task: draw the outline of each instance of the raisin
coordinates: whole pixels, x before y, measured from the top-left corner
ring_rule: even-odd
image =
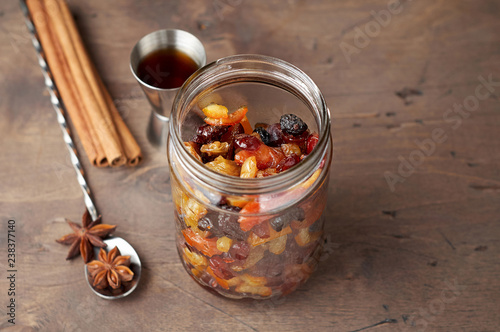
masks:
[[[261,127],[256,127],[253,132],[256,133],[258,133],[261,139],[264,144],[269,145],[271,138],[270,134],[269,133],[265,128]]]
[[[243,232],[240,227],[238,221],[238,215],[233,214],[229,213],[223,213],[215,212],[211,211],[206,215],[198,221],[198,228],[200,228],[200,222],[202,228],[209,231],[216,236],[219,237],[227,236],[228,238],[240,241],[245,240],[247,236],[246,232]],[[242,209],[235,206],[221,205],[220,208],[229,212],[238,212]]]
[[[207,216],[202,217],[198,222],[198,228],[203,231],[211,231],[213,228],[213,224],[210,217],[206,215]]]
[[[274,147],[279,146],[284,143],[283,140],[283,133],[281,129],[280,123],[276,123],[271,125],[266,129],[270,136],[269,141],[270,142],[266,145],[272,146]]]
[[[306,131],[308,128],[307,124],[300,118],[297,116],[293,114],[286,114],[281,116],[280,121],[281,129],[284,133],[294,135],[299,135]]]
[[[287,170],[300,162],[300,158],[299,156],[295,154],[292,154],[287,157],[279,162],[280,163],[276,166],[276,170],[279,172],[282,172]]]
[[[234,142],[236,146],[244,150],[251,151],[255,151],[260,147],[261,143],[258,138],[254,137],[250,135],[242,134],[240,134],[235,137],[235,141]]]
[[[207,124],[203,124],[198,128],[195,136],[193,139],[194,142],[200,144],[205,144],[209,143],[213,141],[218,141],[221,137],[221,136],[227,132],[228,128],[227,126],[212,126]]]
[[[234,154],[235,146],[234,141],[236,136],[244,133],[244,129],[242,125],[238,123],[238,124],[229,127],[229,129],[221,136],[220,141],[223,142],[228,142],[229,144],[228,152],[227,153],[226,158],[231,160],[234,158]]]
[[[303,209],[299,207],[294,207],[283,214],[276,217],[272,218],[269,222],[271,226],[275,231],[279,232],[287,225],[292,221],[303,221],[305,218],[305,213]]]

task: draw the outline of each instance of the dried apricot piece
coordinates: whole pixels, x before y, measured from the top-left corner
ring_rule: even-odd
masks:
[[[240,216],[238,220],[240,224],[240,228],[245,232],[251,230],[254,226],[263,222],[269,218],[268,216],[245,216],[245,214],[255,214],[260,212],[260,206],[258,202],[248,202],[245,206],[240,212]]]
[[[216,238],[204,238],[192,230],[191,228],[186,228],[188,229],[181,230],[187,243],[191,246],[195,248],[205,255],[210,257],[214,255],[219,255],[223,252],[217,249]]]

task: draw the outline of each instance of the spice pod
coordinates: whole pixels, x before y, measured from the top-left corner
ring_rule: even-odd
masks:
[[[120,287],[116,289],[112,289],[111,287],[105,287],[103,290],[93,286],[94,280],[90,274],[87,263],[85,266],[85,277],[90,288],[99,296],[105,299],[112,300],[122,298],[132,293],[138,285],[141,275],[141,263],[138,254],[128,242],[119,237],[111,237],[103,241],[107,244],[108,252],[117,246],[121,256],[130,256],[130,269],[133,273],[133,278],[128,282],[122,283]],[[99,257],[100,248],[94,246],[94,256]]]

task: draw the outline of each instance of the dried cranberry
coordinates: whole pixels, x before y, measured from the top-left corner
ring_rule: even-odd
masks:
[[[299,156],[295,154],[292,154],[287,157],[281,160],[278,164],[276,168],[278,172],[282,172],[287,170],[300,162],[300,158]]]
[[[229,251],[229,255],[233,258],[240,261],[246,260],[249,254],[250,250],[250,245],[243,241],[242,242],[238,242],[234,244],[233,245],[230,249]]]
[[[220,278],[225,279],[227,280],[232,278],[235,276],[233,272],[231,270],[226,262],[219,256],[212,256],[209,261],[210,265],[210,267],[216,276]]]
[[[309,131],[307,130],[302,133],[303,134],[298,135],[294,135],[283,133],[283,142],[286,143],[292,143],[298,145],[302,151],[306,151],[306,146],[307,140],[309,136]]]
[[[319,140],[319,135],[316,133],[314,133],[308,136],[310,137],[307,138],[306,149],[306,154],[310,154],[312,152]]]
[[[271,137],[269,133],[265,128],[261,127],[256,127],[253,132],[254,132],[258,133],[261,139],[264,144],[269,145]]]
[[[267,222],[263,222],[253,227],[251,230],[254,234],[261,238],[266,238],[270,237],[270,232],[269,225]]]
[[[244,133],[244,129],[242,125],[239,123],[237,124],[229,127],[229,128],[226,133],[221,136],[220,141],[223,142],[228,142],[229,144],[229,149],[227,154],[225,158],[228,159],[233,160],[234,156],[235,145],[234,142],[236,136]]]
[[[269,141],[267,145],[275,147],[280,145],[283,144],[283,133],[281,129],[280,123],[276,123],[271,125],[266,129],[270,136]]]
[[[306,123],[299,117],[293,114],[286,114],[281,116],[280,121],[281,129],[284,133],[292,135],[300,135],[308,129],[308,127]]]
[[[305,218],[305,213],[303,209],[299,207],[295,207],[288,210],[288,211],[283,214],[273,218],[269,221],[270,224],[273,229],[278,232],[280,231],[287,225],[292,221],[303,221]]]
[[[225,132],[226,134],[228,127],[226,126],[212,126],[207,124],[203,124],[198,128],[195,136],[193,139],[194,142],[200,144],[205,144],[209,143],[213,141],[218,141]]]
[[[261,143],[258,138],[255,137],[250,135],[244,134],[240,134],[235,137],[235,141],[234,141],[236,146],[244,150],[251,151],[255,151],[260,147]]]

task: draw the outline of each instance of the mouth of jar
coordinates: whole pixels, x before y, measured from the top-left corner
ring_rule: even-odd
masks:
[[[177,154],[180,165],[186,173],[195,178],[208,188],[212,187],[232,194],[243,195],[252,195],[269,194],[284,190],[310,177],[319,166],[328,151],[327,147],[330,139],[330,114],[325,101],[321,92],[314,82],[302,71],[296,67],[280,59],[261,55],[237,55],[220,59],[200,69],[185,82],[177,94],[173,103],[170,121],[169,139],[174,148],[172,152]],[[314,150],[297,165],[284,172],[272,176],[261,178],[240,178],[218,173],[205,166],[189,153],[183,145],[183,132],[184,122],[188,114],[196,107],[201,98],[208,99],[222,88],[241,83],[256,83],[282,89],[303,103],[309,110],[318,130],[319,140]]]

